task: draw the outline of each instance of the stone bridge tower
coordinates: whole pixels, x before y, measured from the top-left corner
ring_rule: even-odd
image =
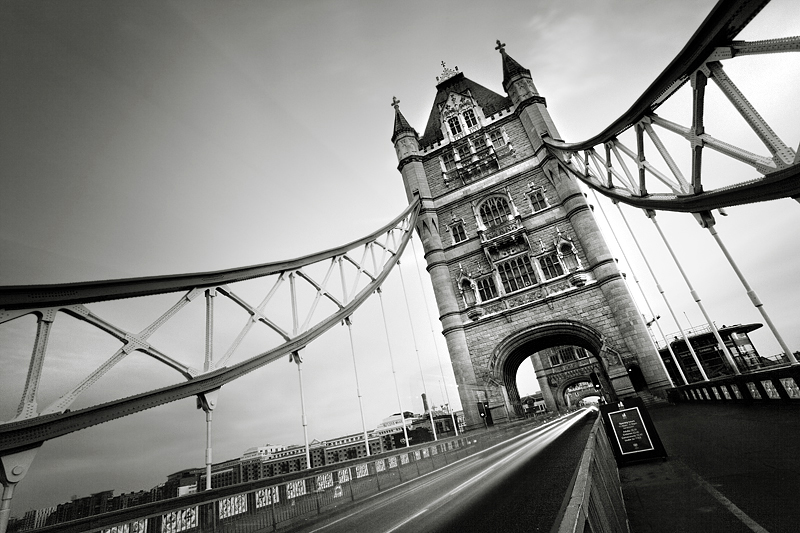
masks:
[[[611,399],[634,394],[636,389],[658,390],[669,384],[644,324],[578,184],[563,171],[541,141],[544,136],[561,139],[528,70],[511,58],[498,40],[502,63],[504,97],[446,67],[437,81],[437,94],[422,137],[408,124],[395,99],[394,143],[408,199],[421,196],[423,206],[417,229],[421,238],[468,427],[482,425],[477,402],[488,401],[494,422],[522,414],[516,382],[517,368],[530,357],[549,410],[563,410],[565,388],[589,380],[592,372],[596,373]]]

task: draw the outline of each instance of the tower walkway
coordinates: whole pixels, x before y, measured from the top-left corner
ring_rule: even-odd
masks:
[[[800,434],[800,404],[780,404],[724,405],[709,402],[656,407],[649,411],[669,456],[667,460],[620,467],[620,475],[631,531],[638,533],[654,533],[684,531],[724,532],[780,532],[797,531],[800,523],[800,508],[795,502],[800,489],[800,456],[796,452]]]

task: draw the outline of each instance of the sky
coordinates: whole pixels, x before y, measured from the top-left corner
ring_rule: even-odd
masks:
[[[404,210],[406,200],[391,141],[394,96],[411,125],[423,132],[444,60],[477,82],[503,95],[500,57],[494,47],[499,38],[510,55],[528,69],[565,141],[590,138],[623,113],[680,50],[714,4],[710,1],[514,1],[491,3],[474,1],[108,2],[78,0],[71,2],[2,2],[0,15],[0,285],[39,284],[208,271],[286,259],[326,249],[370,233]],[[14,496],[13,515],[102,490],[147,490],[178,470],[204,464],[205,424],[193,400],[185,400],[46,442]],[[791,199],[729,209],[717,229],[793,351],[800,348],[796,303],[799,296],[800,244],[792,230],[800,225],[800,205]],[[302,443],[296,370],[278,361],[223,388],[214,418],[214,461],[236,457],[252,445]],[[688,214],[661,213],[657,217],[716,324],[763,322],[712,239]],[[361,431],[346,330],[336,328],[306,350],[304,373],[310,438],[322,439]],[[800,80],[798,56],[740,58],[725,64],[726,70],[779,135],[793,148],[798,146],[800,113],[789,104]],[[374,300],[354,315],[354,331],[367,426],[398,410]],[[40,403],[54,399],[112,353],[117,345],[63,319],[45,366]],[[623,207],[684,327],[701,325],[703,318],[650,223],[635,209]],[[385,287],[404,408],[421,411],[422,384],[397,276],[392,275]],[[13,417],[27,369],[34,320],[0,326],[4,370],[0,379],[0,421]],[[412,313],[429,398],[437,405],[458,397],[437,322],[431,326],[424,313]],[[136,360],[103,378],[78,406],[176,381],[152,361]],[[600,200],[623,247],[609,242],[630,282],[635,274],[666,333],[677,329],[612,205]],[[800,15],[790,1],[774,0],[739,37],[750,40],[800,35]],[[708,90],[707,132],[748,147],[753,141],[712,88]],[[403,260],[407,289],[415,310],[427,300],[431,316],[438,317],[428,280],[417,277],[422,258]],[[756,172],[709,155],[706,188],[755,179]],[[118,303],[96,307],[135,330],[147,314],[136,302],[128,316]],[[162,335],[161,342],[196,359],[197,338]],[[685,92],[658,112],[687,124]],[[781,351],[765,326],[751,335],[762,354]],[[522,367],[521,390],[533,386],[532,370]],[[445,364],[443,378],[436,360],[437,349]],[[642,307],[643,297],[631,282],[634,297]]]

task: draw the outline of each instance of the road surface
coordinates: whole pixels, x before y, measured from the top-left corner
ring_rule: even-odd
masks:
[[[300,533],[403,533],[488,531],[521,532],[549,531],[556,519],[587,441],[590,428],[596,417],[596,410],[584,410],[530,430],[476,454],[364,500],[346,510],[317,517],[308,522],[294,525],[285,530]]]

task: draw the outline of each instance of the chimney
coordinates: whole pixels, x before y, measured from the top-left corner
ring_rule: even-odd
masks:
[[[423,413],[427,413],[429,410],[427,399],[425,393],[422,393],[422,397],[423,407],[424,408]]]

